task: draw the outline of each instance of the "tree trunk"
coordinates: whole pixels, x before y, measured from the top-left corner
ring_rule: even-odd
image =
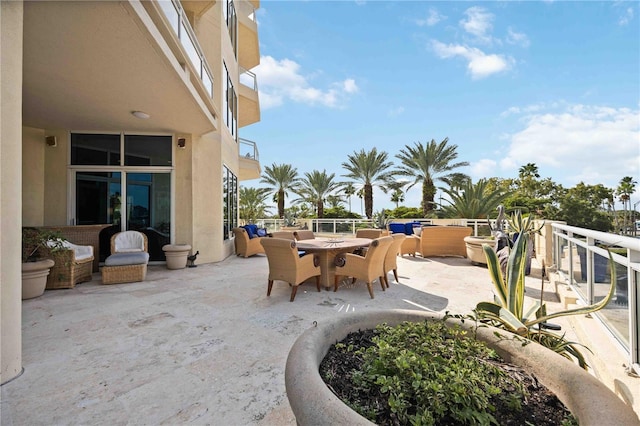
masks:
[[[365,210],[366,216],[369,220],[370,219],[372,218],[373,210],[373,202],[372,185],[370,184],[365,184],[364,186],[365,204]]]
[[[278,191],[278,215],[281,219],[284,218],[284,214],[285,196],[284,189],[283,191],[282,189]]]
[[[425,179],[423,183],[422,190],[422,201],[421,205],[424,216],[426,217],[431,210],[433,210],[434,198],[436,190],[433,181],[429,179]]]
[[[323,218],[324,216],[323,205],[323,201],[321,200],[320,199],[317,203],[317,217],[319,218]]]

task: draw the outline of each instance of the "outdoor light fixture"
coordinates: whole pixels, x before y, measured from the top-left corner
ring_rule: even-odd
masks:
[[[186,144],[186,138],[179,138],[178,141],[178,147],[183,148],[185,148]]]
[[[47,146],[54,147],[58,146],[57,145],[57,140],[56,136],[46,136],[45,139]]]
[[[150,117],[150,115],[149,114],[142,111],[132,111],[131,114],[137,118],[142,119],[149,119]]]

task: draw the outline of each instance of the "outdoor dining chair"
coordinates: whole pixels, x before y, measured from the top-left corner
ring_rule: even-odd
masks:
[[[345,253],[338,255],[335,259],[335,269],[334,292],[338,290],[339,276],[351,277],[354,284],[358,279],[365,280],[371,298],[374,299],[372,284],[375,279],[379,279],[383,291],[386,289],[383,277],[384,273],[383,268],[385,256],[394,239],[389,236],[384,236],[373,240],[364,256],[351,253]]]
[[[296,241],[280,238],[261,238],[261,243],[268,260],[269,270],[267,296],[270,296],[274,280],[284,281],[288,283],[292,286],[290,302],[294,302],[298,286],[310,278],[315,277],[317,291],[320,292],[320,278],[321,272],[319,259],[317,255],[310,254],[300,257],[297,250]]]
[[[393,240],[385,256],[384,261],[384,273],[383,277],[385,282],[386,287],[389,288],[388,275],[387,275],[389,271],[393,271],[394,277],[396,282],[399,282],[398,278],[397,269],[397,257],[400,251],[401,246],[407,236],[405,234],[401,234],[392,234],[391,237]]]

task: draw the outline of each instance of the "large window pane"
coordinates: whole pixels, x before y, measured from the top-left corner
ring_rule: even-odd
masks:
[[[128,135],[125,135],[125,166],[171,166],[172,158],[171,136]]]
[[[120,134],[83,134],[75,133],[71,135],[71,165],[120,165]]]
[[[223,237],[225,240],[231,238],[231,231],[233,228],[238,226],[238,214],[237,210],[238,200],[238,190],[237,177],[224,165],[222,178],[223,180]]]

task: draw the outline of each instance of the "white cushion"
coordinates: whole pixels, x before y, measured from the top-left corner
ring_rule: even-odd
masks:
[[[124,231],[116,234],[115,241],[115,248],[114,252],[127,253],[137,252],[141,252],[145,251],[144,244],[144,234],[137,231]]]
[[[59,247],[58,244],[67,249],[74,251],[75,260],[84,260],[93,257],[93,246],[90,245],[86,246],[80,245],[76,245],[66,240],[62,239],[58,239],[58,242],[48,241],[47,245],[51,248]]]

